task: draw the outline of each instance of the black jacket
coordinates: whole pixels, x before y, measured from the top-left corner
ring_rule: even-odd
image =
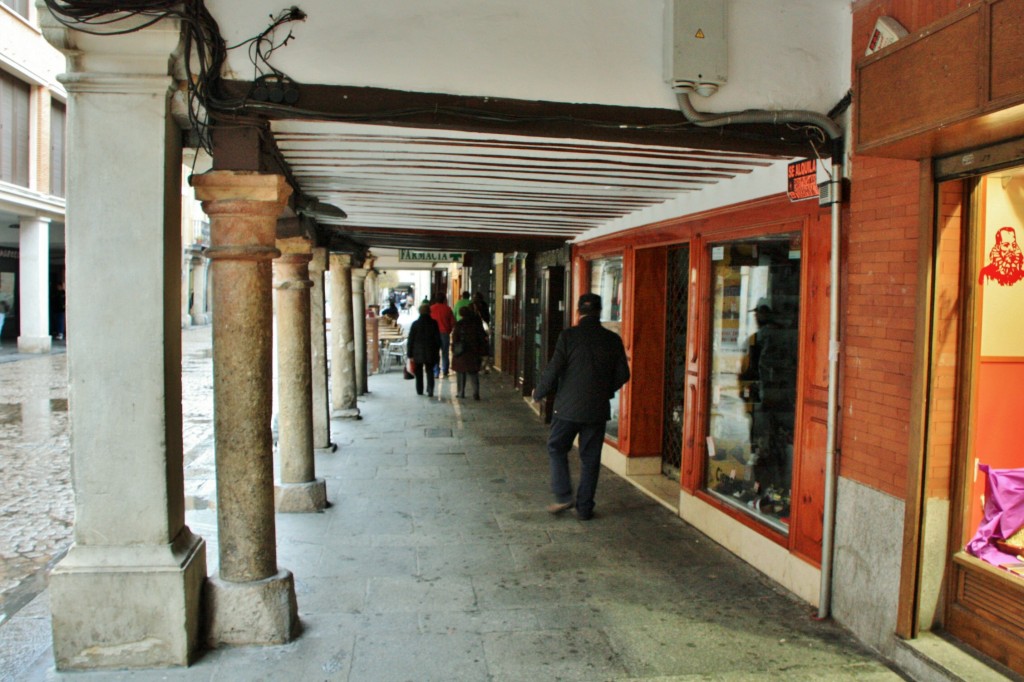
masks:
[[[555,350],[534,391],[534,398],[539,400],[557,389],[553,408],[555,417],[581,423],[595,423],[610,419],[610,400],[618,389],[631,377],[622,341],[617,334],[604,328],[596,314],[582,317],[578,325],[562,331],[557,341]]]
[[[435,365],[439,362],[441,343],[440,333],[438,323],[428,314],[419,317],[410,327],[407,344],[407,353],[408,357],[421,364]]]

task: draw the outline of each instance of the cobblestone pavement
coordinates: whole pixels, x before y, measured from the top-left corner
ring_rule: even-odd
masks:
[[[55,347],[55,354],[40,356],[17,354],[9,343],[0,348],[0,624],[44,590],[47,571],[62,557],[71,543],[74,509],[70,470],[68,419],[67,360],[62,347]],[[182,381],[185,461],[196,475],[187,482],[190,508],[204,508],[212,496],[212,389],[212,364],[210,327],[198,327],[183,331]]]
[[[63,554],[71,540],[74,514],[69,455],[66,355],[16,356],[6,353],[0,367],[0,624],[45,587],[46,568]]]

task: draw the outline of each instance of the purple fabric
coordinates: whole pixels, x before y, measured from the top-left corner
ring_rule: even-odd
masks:
[[[986,492],[983,518],[975,535],[967,545],[966,549],[968,553],[996,566],[1021,562],[1014,556],[1000,551],[992,542],[993,538],[1005,539],[1024,527],[1024,469],[991,469],[988,465],[980,464],[978,468],[986,474]]]

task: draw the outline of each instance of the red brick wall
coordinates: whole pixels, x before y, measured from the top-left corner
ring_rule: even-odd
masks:
[[[860,157],[853,160],[849,222],[844,242],[846,277],[842,300],[844,321],[842,366],[843,386],[840,474],[901,498],[905,495],[915,316],[919,217],[919,166],[916,162]]]
[[[917,162],[855,156],[850,165],[851,194],[849,218],[844,227],[844,290],[842,294],[843,335],[840,475],[901,498],[906,495],[909,439],[910,405],[917,291],[918,238],[921,227],[920,167]],[[912,33],[968,5],[967,0],[861,0],[853,4],[852,51],[854,62],[862,57],[874,23],[882,14],[894,18]]]

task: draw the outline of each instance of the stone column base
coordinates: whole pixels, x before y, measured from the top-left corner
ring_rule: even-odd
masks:
[[[329,454],[333,453],[337,451],[338,447],[336,443],[330,442],[327,446],[313,449],[315,454]]]
[[[57,670],[78,670],[148,668],[189,665],[194,659],[200,643],[201,594],[206,574],[205,540],[185,529],[173,545],[129,547],[84,547],[75,545],[49,576],[52,619],[53,654]]]
[[[260,581],[237,583],[214,577],[207,579],[205,594],[205,605],[208,628],[206,639],[208,645],[215,647],[222,645],[282,644],[292,640],[297,629],[298,619],[293,576],[290,571],[282,569],[274,576]]]
[[[36,353],[45,354],[50,352],[52,347],[52,337],[48,336],[39,337],[19,336],[17,339],[17,348],[20,353]]]
[[[301,483],[282,483],[275,486],[275,510],[279,513],[298,513],[321,512],[327,507],[326,487],[324,479],[317,478],[313,481]]]
[[[361,419],[361,414],[358,407],[354,407],[352,408],[346,408],[335,410],[331,413],[331,419]]]

